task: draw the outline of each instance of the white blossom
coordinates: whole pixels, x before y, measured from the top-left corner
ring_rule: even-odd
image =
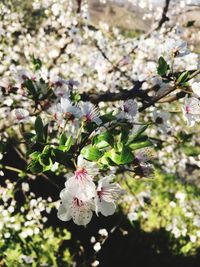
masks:
[[[186,55],[190,52],[189,51],[187,48],[187,42],[180,40],[171,39],[167,39],[166,41],[165,48],[168,53],[169,56],[172,57],[181,57]]]
[[[116,208],[115,201],[118,197],[121,192],[121,190],[119,184],[115,183],[109,183],[113,180],[113,176],[112,175],[101,178],[99,181],[96,194],[95,202],[96,206],[96,211],[98,215],[99,211],[101,213],[105,216],[107,216],[112,215],[115,211]]]
[[[184,117],[186,119],[187,123],[190,127],[194,126],[195,122],[200,122],[200,100],[196,99],[198,98],[193,97],[187,98],[189,97],[185,97],[185,102],[182,108]]]
[[[101,121],[100,116],[99,109],[93,105],[93,104],[89,102],[86,102],[81,104],[82,117],[86,123],[94,122],[98,125],[100,125],[102,123],[102,119]]]
[[[170,116],[168,112],[163,111],[159,111],[159,112],[155,110],[153,113],[153,120],[154,122],[158,127],[161,132],[166,133],[170,130],[169,120]]]
[[[131,99],[128,99],[130,100],[124,101],[121,105],[121,110],[119,114],[118,113],[118,118],[120,119],[124,119],[124,118],[128,120],[133,121],[134,118],[137,114],[138,110],[138,106],[136,101]]]
[[[85,202],[73,196],[67,191],[62,191],[60,195],[61,199],[61,204],[58,210],[58,218],[63,221],[68,221],[71,219],[78,225],[87,225],[90,221],[92,217],[92,214],[93,204],[91,201],[87,202]]]
[[[13,112],[13,116],[16,123],[19,123],[27,121],[29,118],[29,112],[26,110],[22,108],[17,108],[19,109],[14,109]]]

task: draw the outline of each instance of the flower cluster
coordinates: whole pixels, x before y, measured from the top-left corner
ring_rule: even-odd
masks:
[[[106,216],[112,215],[115,211],[116,208],[115,201],[118,197],[121,191],[119,184],[115,183],[111,183],[113,179],[113,176],[107,176],[99,179],[97,187],[95,186],[94,179],[99,173],[99,170],[95,163],[90,162],[85,160],[82,156],[79,156],[77,162],[77,168],[73,176],[68,179],[65,184],[65,188],[61,191],[60,196],[61,200],[61,204],[58,210],[58,218],[64,221],[69,221],[71,218],[78,225],[87,225],[90,221],[94,210],[98,214],[100,213]]]

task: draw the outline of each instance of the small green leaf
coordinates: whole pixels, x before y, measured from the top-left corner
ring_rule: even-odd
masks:
[[[52,168],[53,164],[52,160],[48,154],[41,154],[38,159],[39,159],[39,162],[42,167],[43,167],[43,172],[50,170]]]
[[[71,91],[71,100],[76,103],[78,103],[81,99],[81,97],[79,93],[74,91]]]
[[[128,143],[131,143],[139,137],[140,137],[142,133],[144,133],[146,129],[147,129],[149,125],[144,125],[140,127],[139,127],[136,132],[129,137]]]
[[[87,160],[96,161],[102,156],[102,155],[101,151],[96,147],[94,146],[88,146],[84,147],[81,151],[81,153]]]
[[[43,129],[44,133],[44,141],[46,142],[47,141],[48,133],[48,124],[46,124]]]
[[[28,170],[29,170],[34,174],[41,173],[43,170],[43,166],[41,166],[38,160],[32,160],[30,164],[28,166]]]
[[[177,84],[182,84],[183,86],[185,82],[186,83],[188,78],[190,75],[191,74],[187,71],[186,71],[182,73],[177,80]]]
[[[53,150],[52,148],[51,154],[51,158],[55,161],[66,166],[67,167],[73,168],[74,166],[71,159],[72,159],[72,154],[70,153],[64,152],[56,148],[54,148]]]
[[[154,144],[149,140],[148,139],[144,141],[139,141],[139,140],[134,142],[130,144],[129,143],[129,147],[133,150],[131,151],[139,149],[146,147],[152,146]]]
[[[37,139],[39,142],[43,142],[44,140],[44,128],[42,120],[40,116],[38,116],[35,121],[35,129],[37,137]]]
[[[32,59],[33,65],[34,63],[34,68],[36,71],[41,69],[42,65],[42,61],[38,58],[33,57]]]
[[[37,157],[41,154],[40,153],[36,151],[31,154],[30,155],[30,156],[33,160],[39,158]]]
[[[65,133],[61,134],[60,138],[59,145],[64,146],[67,140],[67,137]]]
[[[67,140],[65,144],[65,151],[64,149],[65,152],[69,151],[71,147],[73,144],[73,139],[71,135],[70,135]]]
[[[120,142],[124,144],[127,142],[129,134],[129,128],[126,124],[125,126],[122,126],[121,129],[120,138]]]
[[[127,164],[131,162],[132,160],[133,162],[134,157],[130,149],[131,148],[125,147],[124,147],[121,152],[118,151],[114,149],[112,149],[109,151],[105,153],[105,157],[107,157],[111,159],[114,163],[118,165]]]
[[[162,76],[166,75],[167,71],[171,68],[170,67],[162,56],[161,56],[158,61],[158,64],[157,71],[160,76]]]
[[[26,79],[23,84],[23,86],[25,86],[30,94],[35,97],[37,94],[35,87],[31,79]]]
[[[96,146],[96,147],[100,148],[104,148],[110,145],[111,146],[113,146],[114,142],[114,138],[113,138],[112,134],[107,131],[99,135],[97,135],[94,139],[94,143]]]

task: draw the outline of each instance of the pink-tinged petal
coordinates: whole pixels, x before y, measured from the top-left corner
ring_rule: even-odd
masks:
[[[86,201],[90,199],[95,196],[95,185],[92,180],[91,177],[86,174],[85,176],[80,174],[77,177],[76,175],[70,178],[65,184],[65,186],[70,194],[78,198],[83,201]]]

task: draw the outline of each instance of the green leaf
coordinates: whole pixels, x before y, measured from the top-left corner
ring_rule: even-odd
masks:
[[[38,160],[32,160],[32,161],[28,166],[28,170],[29,170],[34,174],[41,173],[43,170],[43,166],[41,166]]]
[[[71,147],[73,144],[73,140],[71,135],[67,138],[65,134],[62,134],[60,138],[60,142],[59,149],[65,152],[69,151]]]
[[[38,58],[33,57],[32,59],[33,65],[34,63],[34,68],[36,71],[41,69],[42,65],[42,61]]]
[[[40,164],[43,168],[43,172],[50,170],[51,170],[51,169],[53,165],[53,164],[52,160],[48,154],[41,154],[38,159],[39,159],[39,162]]]
[[[35,121],[35,129],[37,137],[37,139],[39,142],[43,142],[44,140],[44,126],[42,120],[40,116],[38,116]]]
[[[162,76],[166,75],[167,71],[171,68],[169,66],[163,57],[161,56],[158,61],[158,64],[157,71],[160,76]]]
[[[44,141],[47,142],[48,134],[48,124],[46,124],[43,129],[44,135]]]
[[[37,94],[35,87],[31,79],[28,79],[24,81],[23,86],[25,86],[30,94],[35,97]]]
[[[107,114],[106,114],[100,117],[103,123],[112,122],[110,121],[116,120],[116,118],[113,114],[112,116],[112,112]]]
[[[39,158],[37,157],[41,154],[40,153],[36,151],[31,154],[30,155],[30,156],[33,160]]]
[[[125,126],[122,126],[121,129],[120,138],[120,142],[124,144],[128,141],[129,132],[129,128],[126,124]]]
[[[131,143],[135,140],[140,137],[143,132],[145,132],[145,131],[148,127],[150,125],[144,125],[140,127],[139,127],[137,131],[132,135],[129,137],[128,142],[129,143]]]
[[[57,162],[62,164],[66,166],[67,167],[73,168],[74,166],[71,160],[72,158],[72,154],[70,153],[65,152],[60,150],[56,148],[54,149],[52,149],[51,154],[51,158],[52,156],[53,160],[57,161]]]
[[[76,103],[78,103],[81,99],[81,97],[79,93],[74,91],[71,91],[71,100]]]
[[[73,144],[73,139],[71,135],[70,135],[67,140],[65,144],[65,148],[64,151],[66,152],[70,150],[70,149]]]
[[[59,145],[64,146],[67,140],[67,137],[65,133],[61,134],[60,138]]]
[[[131,148],[125,147],[124,146],[121,152],[120,152],[114,149],[112,149],[109,151],[105,153],[105,157],[110,158],[114,163],[118,165],[127,164],[133,161],[134,157],[130,149]]]
[[[147,140],[143,140],[142,142],[142,140],[134,141],[133,143],[129,144],[129,147],[133,150],[131,151],[139,149],[146,147],[152,146],[153,144],[148,138]]]
[[[191,74],[187,71],[186,71],[182,73],[177,80],[177,84],[179,84],[184,85],[187,81],[187,80],[190,75]]]
[[[112,134],[107,131],[99,135],[95,136],[94,141],[95,146],[100,149],[100,148],[104,148],[110,145],[111,146],[113,146],[114,142],[114,138],[113,138]]]
[[[84,147],[81,151],[81,153],[84,157],[85,158],[88,160],[93,161],[97,161],[102,155],[101,151],[97,148],[99,147],[92,146],[91,145]]]

